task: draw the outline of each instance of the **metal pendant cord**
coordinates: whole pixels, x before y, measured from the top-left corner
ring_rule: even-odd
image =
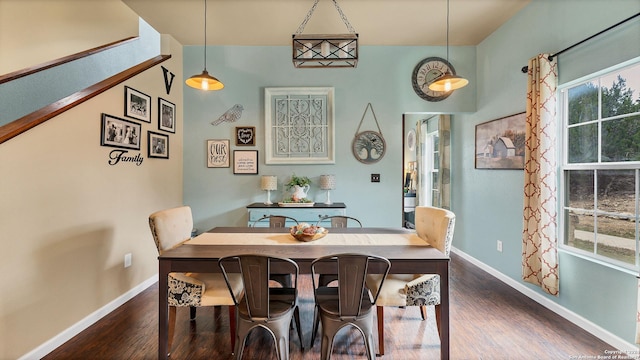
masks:
[[[302,34],[308,22],[312,16],[318,4],[319,0],[315,0],[315,1],[305,18],[296,31],[296,34]],[[354,34],[355,30],[354,29],[349,22],[346,16],[338,5],[337,0],[332,0],[336,9],[344,23],[350,33]]]

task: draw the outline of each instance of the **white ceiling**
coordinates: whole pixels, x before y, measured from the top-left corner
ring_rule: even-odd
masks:
[[[339,0],[338,4],[359,37],[361,45],[429,45],[433,46],[446,45],[446,22],[447,0]],[[313,5],[314,0],[207,0],[207,45],[290,45],[292,37]],[[449,44],[453,46],[477,45],[532,0],[450,0],[450,17]],[[161,34],[170,34],[183,45],[202,45],[204,41],[204,0],[121,0]],[[303,32],[305,34],[336,34],[348,32],[331,0],[321,0]]]

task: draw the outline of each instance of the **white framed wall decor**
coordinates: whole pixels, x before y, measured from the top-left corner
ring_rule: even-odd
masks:
[[[265,89],[265,164],[335,164],[334,121],[334,87],[275,87]]]

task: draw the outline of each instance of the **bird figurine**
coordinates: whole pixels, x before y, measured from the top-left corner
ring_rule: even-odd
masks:
[[[241,117],[243,109],[244,109],[242,105],[238,104],[236,104],[219,117],[218,119],[210,123],[215,126],[220,124],[224,122],[235,122]]]

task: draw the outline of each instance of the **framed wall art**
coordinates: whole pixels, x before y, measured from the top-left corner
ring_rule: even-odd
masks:
[[[131,149],[140,150],[141,125],[137,123],[113,116],[108,114],[102,113],[101,118],[101,146],[106,146]]]
[[[207,141],[207,167],[212,168],[226,168],[230,167],[230,141],[226,139],[213,139]]]
[[[475,134],[475,169],[524,169],[524,159],[525,153],[526,117],[524,112],[476,125]]]
[[[175,134],[176,128],[176,105],[162,98],[158,98],[158,128],[161,130],[170,132]]]
[[[165,134],[155,133],[157,132],[148,131],[148,158],[162,158],[169,159],[169,136]]]
[[[255,146],[255,127],[235,127],[236,145],[238,146]]]
[[[127,86],[125,86],[125,116],[151,123],[151,97],[141,92]]]
[[[234,150],[234,161],[233,174],[258,174],[258,150]]]
[[[287,88],[265,88],[265,164],[335,164],[334,126],[334,87],[309,87]]]

